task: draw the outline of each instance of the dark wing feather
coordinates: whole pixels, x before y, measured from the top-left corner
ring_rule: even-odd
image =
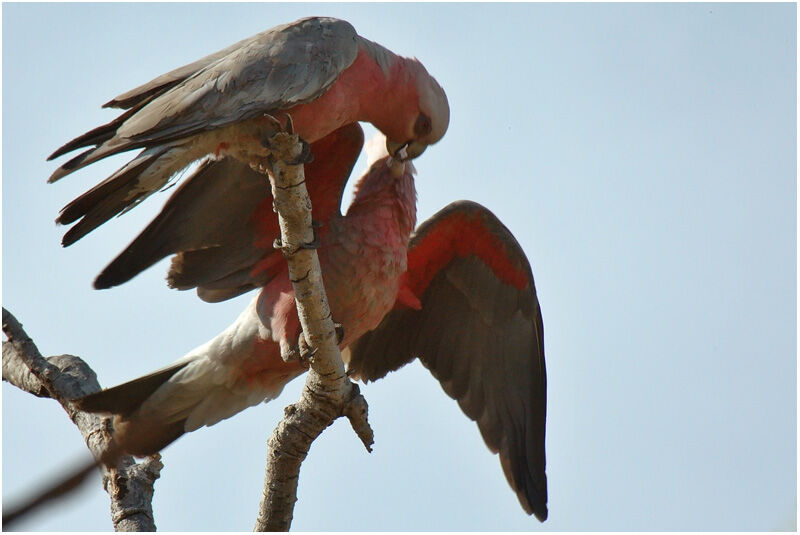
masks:
[[[225,158],[218,161],[208,160],[174,192],[159,214],[145,229],[95,280],[95,288],[108,288],[125,282],[168,255],[175,253],[168,278],[170,286],[181,289],[198,288],[199,295],[205,300],[216,301],[227,299],[263,285],[275,274],[274,270],[255,268],[273,263],[272,255],[280,255],[273,247],[273,240],[279,236],[277,217],[273,211],[267,177],[232,158]],[[304,167],[315,220],[325,222],[338,213],[344,187],[363,144],[363,131],[356,122],[339,129],[311,145],[312,162]]]
[[[504,473],[526,511],[543,521],[547,516],[547,490],[545,470],[545,448],[546,384],[542,319],[531,270],[524,253],[513,236],[491,212],[476,203],[461,201],[452,204],[421,225],[409,245],[407,285],[421,300],[422,310],[398,307],[389,313],[376,329],[366,334],[350,347],[349,368],[354,375],[365,380],[374,380],[418,357],[439,381],[447,394],[457,400],[464,413],[476,422],[488,447],[499,454]]]
[[[95,287],[101,289],[122,284],[137,274],[171,253],[208,247],[217,247],[226,240],[229,248],[234,241],[234,248],[242,242],[252,241],[252,230],[248,236],[247,218],[269,193],[264,177],[233,158],[226,158],[219,161],[206,161],[172,195],[160,213],[145,229],[95,280]]]

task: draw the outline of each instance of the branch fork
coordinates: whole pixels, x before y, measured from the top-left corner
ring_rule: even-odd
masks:
[[[286,408],[284,417],[269,439],[265,486],[255,531],[288,531],[291,524],[301,463],[305,458],[313,441],[337,418],[345,415],[369,452],[373,443],[373,433],[367,420],[368,406],[357,386],[347,378],[339,349],[337,332],[324,290],[319,260],[314,246],[316,239],[311,214],[311,202],[306,188],[303,164],[307,159],[308,145],[292,132],[278,132],[269,139],[270,152],[268,176],[281,231],[280,246],[288,264],[289,276],[295,292],[298,315],[305,340],[308,344],[310,369],[300,400]]]
[[[303,163],[310,161],[309,145],[292,132],[289,118],[289,131],[278,132],[269,139],[270,157],[254,163],[259,170],[267,170],[281,231],[279,246],[286,258],[296,297],[298,315],[310,370],[300,400],[286,408],[284,417],[269,439],[265,487],[255,530],[260,531],[288,531],[291,524],[301,464],[315,439],[339,417],[346,416],[368,452],[375,440],[368,422],[368,406],[357,385],[348,379],[338,346],[342,338],[341,327],[334,323],[324,290],[317,252],[316,225],[311,218],[311,204],[305,182]],[[111,497],[111,515],[115,531],[155,531],[152,508],[154,484],[163,466],[157,454],[137,464],[132,456],[118,455],[113,446],[110,417],[78,411],[70,401],[101,390],[96,375],[84,361],[71,355],[44,358],[13,315],[3,308],[2,326],[8,340],[3,342],[2,375],[4,380],[36,396],[52,398],[59,402],[79,429],[95,459],[59,484],[3,516],[3,528],[9,528],[13,521],[42,504],[69,492],[97,467],[101,465],[104,487]],[[113,459],[113,466],[103,466],[103,459]]]
[[[52,398],[60,403],[79,430],[96,461],[89,462],[55,487],[51,487],[20,506],[4,510],[3,527],[9,530],[15,520],[43,504],[64,495],[81,483],[84,479],[113,448],[112,444],[110,417],[84,412],[76,409],[70,401],[101,390],[94,371],[79,357],[68,355],[53,356],[45,359],[15,317],[3,307],[2,314],[2,329],[8,339],[2,343],[2,379],[21,389],[40,397]],[[113,466],[102,466],[103,484],[111,499],[111,515],[115,531],[155,531],[152,503],[155,480],[159,478],[161,467],[160,456],[156,455],[138,463],[130,456],[119,456]]]

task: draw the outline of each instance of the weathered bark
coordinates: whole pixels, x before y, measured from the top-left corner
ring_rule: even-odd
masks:
[[[43,358],[36,346],[13,315],[3,308],[2,328],[8,339],[2,343],[2,376],[3,380],[39,397],[49,397],[59,402],[79,429],[95,459],[99,459],[108,450],[111,441],[110,418],[77,410],[73,406],[70,400],[99,391],[100,386],[93,370],[79,357],[65,355]],[[104,487],[111,497],[111,516],[115,531],[155,531],[152,507],[152,500],[155,480],[159,477],[162,465],[157,454],[137,464],[131,456],[119,457],[114,467],[102,467]],[[96,466],[96,462],[90,462],[57,485],[10,512],[4,510],[3,529],[8,529],[13,521],[42,504],[66,493],[80,483]]]
[[[301,158],[304,146],[295,134],[279,133],[270,139],[273,155],[267,163],[275,206],[281,230],[280,246],[286,258],[295,293],[299,319],[309,351],[302,356],[308,359],[310,369],[300,400],[286,408],[284,417],[269,439],[265,487],[255,530],[260,531],[287,531],[291,524],[300,468],[313,441],[338,417],[346,416],[366,448],[371,451],[373,433],[367,421],[368,406],[357,386],[347,378],[337,343],[337,334],[324,290],[318,257],[313,245],[314,235],[311,218],[311,205],[306,188]],[[79,357],[67,356],[44,358],[13,316],[3,308],[3,330],[9,338],[3,345],[3,379],[39,397],[50,397],[59,401],[79,428],[96,460],[109,455],[111,440],[110,418],[76,410],[68,401],[101,390],[94,373]],[[104,467],[104,485],[111,497],[112,520],[116,531],[155,531],[152,510],[153,484],[161,468],[160,458],[157,454],[138,465],[130,456],[119,457],[114,468]],[[34,506],[64,493],[77,484],[95,465],[91,464],[45,496],[40,496]]]
[[[294,288],[299,319],[310,350],[309,360],[310,368],[300,400],[286,408],[284,417],[269,439],[264,493],[255,527],[255,531],[288,531],[291,524],[301,463],[305,458],[313,441],[339,416],[347,416],[369,452],[374,437],[367,421],[367,404],[356,386],[347,378],[338,345],[334,323],[324,290],[318,256],[313,247],[314,237],[311,216],[311,204],[306,187],[302,162],[303,146],[296,134],[278,133],[269,140],[273,155],[267,163],[275,210],[278,214],[281,234],[280,246],[288,263],[289,275]]]

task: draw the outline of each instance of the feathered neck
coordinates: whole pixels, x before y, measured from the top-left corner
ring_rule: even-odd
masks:
[[[347,212],[347,216],[361,216],[385,208],[391,209],[398,224],[398,231],[407,238],[413,230],[416,224],[416,192],[414,180],[414,167],[410,162],[400,163],[387,156],[373,163],[369,170],[356,184],[354,190],[354,198]]]

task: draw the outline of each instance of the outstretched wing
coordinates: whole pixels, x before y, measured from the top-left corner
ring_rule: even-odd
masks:
[[[284,266],[281,254],[273,248],[273,242],[280,234],[267,178],[231,157],[218,161],[207,161],[175,191],[159,214],[145,229],[95,280],[95,288],[108,288],[125,282],[166,256],[175,253],[168,277],[169,286],[181,289],[198,288],[198,294],[207,301],[218,301],[230,298],[262,285]],[[305,165],[305,174],[315,220],[324,223],[339,212],[343,190],[363,145],[363,131],[356,122],[337,130],[311,145],[312,162]]]
[[[546,382],[542,319],[531,270],[525,254],[509,230],[487,209],[475,203],[460,201],[448,206],[420,226],[410,243],[405,288],[420,299],[420,310],[398,304],[377,327],[350,346],[349,368],[354,375],[365,380],[375,380],[418,357],[439,381],[447,394],[457,400],[464,413],[476,422],[488,447],[498,453],[507,479],[528,514],[535,514],[542,522],[547,516],[547,491],[545,465]]]
[[[109,102],[107,106],[131,107],[122,117],[72,140],[51,155],[50,159],[81,147],[97,145],[66,163],[53,174],[51,181],[108,155],[157,143],[164,143],[228,125],[268,112],[308,102],[320,96],[356,58],[358,48],[355,29],[345,21],[329,18],[313,17],[276,27],[240,42],[224,50],[166,74]]]

